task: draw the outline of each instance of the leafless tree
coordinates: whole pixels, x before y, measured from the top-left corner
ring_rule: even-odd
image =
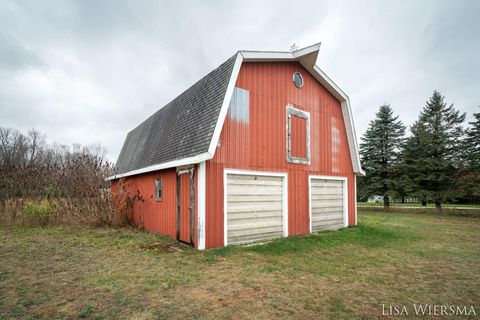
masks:
[[[126,199],[126,193],[116,195],[111,192],[110,182],[105,179],[112,174],[113,165],[105,159],[106,150],[100,144],[85,146],[77,144],[70,146],[55,144],[49,145],[46,141],[45,136],[36,130],[30,130],[26,136],[17,130],[8,128],[0,128],[0,222],[5,221],[12,223],[31,221],[31,217],[45,221],[65,221],[67,217],[76,223],[85,222],[100,224],[110,224],[121,221],[125,222],[126,210],[116,210],[124,204],[131,205],[133,199]],[[121,212],[123,218],[119,218],[118,212]]]

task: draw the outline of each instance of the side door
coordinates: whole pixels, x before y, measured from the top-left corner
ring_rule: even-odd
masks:
[[[194,168],[182,169],[177,171],[177,240],[193,245],[194,241],[194,172]]]

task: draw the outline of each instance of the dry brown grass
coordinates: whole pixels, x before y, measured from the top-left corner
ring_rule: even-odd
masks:
[[[247,247],[232,247],[202,252],[187,249],[182,252],[168,250],[175,242],[167,238],[130,229],[16,228],[0,228],[0,318],[13,318],[162,319],[192,319],[205,318],[220,319],[243,318],[252,319],[291,318],[314,319],[322,318],[339,319],[361,318],[368,319],[381,318],[381,304],[410,305],[414,303],[474,305],[479,311],[480,219],[474,218],[373,212],[360,214],[360,226],[337,232],[327,232],[312,236],[283,239],[262,245]]]

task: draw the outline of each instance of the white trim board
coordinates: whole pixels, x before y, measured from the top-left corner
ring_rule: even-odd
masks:
[[[186,158],[172,161],[151,166],[135,170],[120,174],[111,176],[105,180],[110,180],[117,179],[129,176],[165,169],[191,164],[195,164],[211,159],[210,155],[207,153],[203,153],[198,155],[191,157]]]
[[[201,162],[198,166],[197,189],[197,224],[197,249],[204,250],[206,245],[205,231],[206,221],[206,162]]]
[[[223,126],[228,110],[238,75],[239,74],[243,58],[242,54],[239,52],[237,55],[229,82],[227,88],[222,105],[212,137],[212,139],[209,146],[208,153],[213,158]]]
[[[255,175],[259,176],[282,177],[283,179],[282,199],[283,213],[283,236],[286,237],[288,236],[288,173],[284,172],[257,171],[252,170],[234,169],[224,169],[223,179],[224,191],[224,209],[223,207],[224,215],[224,246],[228,246],[228,242],[227,211],[227,196],[228,192],[227,183],[227,178],[228,174],[241,175]]]
[[[346,130],[353,170],[358,175],[366,175],[361,167],[359,151],[349,98],[316,64],[316,62],[320,48],[320,42],[311,46],[307,47],[291,52],[265,51],[251,51],[245,50],[237,52],[236,58],[222,104],[209,147],[207,152],[191,157],[168,162],[108,177],[107,180],[111,180],[138,174],[174,167],[187,164],[196,164],[213,158],[215,153],[226,116],[235,85],[243,62],[261,62],[268,61],[272,62],[287,61],[297,61],[322,85],[337,99],[340,101]]]
[[[354,203],[355,221],[355,225],[358,225],[358,216],[357,211],[358,213],[357,202],[357,178],[354,174],[353,180],[354,186]]]
[[[309,195],[308,199],[309,211],[309,232],[312,233],[312,213],[311,200],[312,196],[311,191],[311,182],[313,179],[328,180],[332,180],[343,181],[343,215],[344,227],[348,227],[349,223],[348,214],[348,181],[347,177],[341,176],[335,176],[313,175],[308,175],[308,191]]]

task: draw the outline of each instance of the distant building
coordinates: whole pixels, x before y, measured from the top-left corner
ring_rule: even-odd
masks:
[[[374,203],[383,203],[384,201],[383,196],[375,195],[374,196],[370,196],[367,201],[367,202]]]

